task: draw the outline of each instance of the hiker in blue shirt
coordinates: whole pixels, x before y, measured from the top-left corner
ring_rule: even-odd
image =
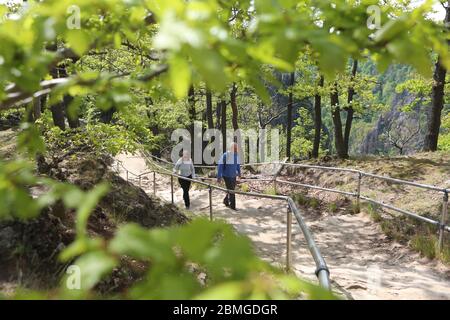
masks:
[[[219,160],[218,165],[218,173],[217,175],[218,181],[220,184],[222,177],[225,182],[226,188],[229,190],[235,190],[236,184],[236,178],[241,176],[240,160],[238,153],[238,146],[236,143],[232,143],[230,147],[230,151],[224,153]],[[224,205],[236,211],[235,194],[233,193],[227,193],[227,194],[223,201]]]

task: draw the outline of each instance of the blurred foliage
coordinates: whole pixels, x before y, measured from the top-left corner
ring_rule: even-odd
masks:
[[[213,90],[222,92],[230,82],[242,79],[251,85],[261,97],[267,97],[261,78],[261,65],[269,65],[285,71],[292,71],[300,51],[310,50],[322,73],[331,78],[344,70],[349,57],[359,58],[370,53],[382,70],[393,62],[409,63],[426,76],[432,75],[429,48],[440,54],[445,65],[450,65],[445,36],[440,30],[440,26],[425,17],[431,9],[432,2],[428,1],[415,9],[405,11],[389,5],[380,6],[381,30],[372,30],[365,25],[368,19],[367,6],[379,4],[375,0],[330,2],[326,1],[272,1],[266,0],[230,2],[169,0],[161,1],[81,0],[76,3],[81,12],[80,29],[67,28],[69,1],[51,0],[43,2],[30,2],[23,14],[16,14],[13,19],[3,19],[0,30],[2,63],[0,69],[2,88],[0,99],[5,99],[4,85],[10,82],[15,83],[25,92],[38,91],[40,81],[48,77],[48,67],[57,57],[57,53],[47,50],[47,44],[55,40],[71,49],[79,56],[101,55],[103,49],[122,50],[124,46],[138,49],[140,55],[135,56],[129,70],[111,68],[85,72],[77,67],[71,81],[60,84],[52,94],[57,97],[66,92],[77,97],[96,92],[98,107],[103,108],[124,106],[131,100],[131,91],[159,85],[146,81],[157,68],[167,66],[169,72],[163,75],[160,82],[170,89],[177,98],[185,97],[191,83],[205,82]],[[9,9],[2,4],[0,14],[5,15]],[[161,90],[153,87],[154,92]]]
[[[69,273],[62,279],[60,288],[47,293],[39,292],[18,291],[16,298],[86,299],[91,298],[152,299],[290,299],[294,298],[311,299],[337,299],[330,292],[271,266],[257,257],[248,238],[237,234],[230,225],[220,222],[211,222],[205,219],[197,219],[184,226],[148,230],[134,223],[122,225],[110,241],[88,238],[80,229],[75,242],[68,248],[62,252],[61,259],[66,262],[76,258],[73,264],[80,269],[80,288],[71,288],[68,284],[73,276]],[[150,265],[144,277],[127,290],[110,297],[101,295],[95,291],[96,284],[109,275],[119,266],[122,257],[134,259]],[[85,227],[84,217],[77,225],[77,229]],[[78,216],[83,218],[86,211],[79,211]],[[98,196],[99,192],[91,200]]]

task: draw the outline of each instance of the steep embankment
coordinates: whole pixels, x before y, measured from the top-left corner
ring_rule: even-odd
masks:
[[[373,221],[365,211],[357,214],[352,213],[349,199],[314,191],[307,193],[300,188],[285,187],[279,186],[279,193],[303,195],[297,197],[303,214],[329,266],[334,288],[341,294],[358,299],[450,299],[450,268],[439,261],[426,258],[409,248],[407,243],[398,242],[385,234],[379,223]],[[240,232],[249,236],[261,257],[279,266],[284,265],[286,250],[286,203],[265,199],[237,196],[237,204],[239,211],[235,212],[225,207],[222,203],[223,194],[218,191],[213,191],[213,217],[223,219],[230,223]],[[371,159],[356,161],[327,163],[327,165],[335,165],[357,167],[368,171],[386,174],[397,167],[399,174],[411,174],[422,182],[441,184],[445,179],[442,172],[448,169],[448,155],[435,155],[432,161],[428,155],[423,155],[424,158],[384,159]],[[302,234],[294,220],[293,224],[292,263],[293,270],[301,276],[313,280],[315,267]],[[336,173],[293,172],[289,169],[282,173],[286,178],[350,190],[354,187],[352,179]],[[209,212],[207,190],[199,187],[192,187],[191,215],[203,215]],[[364,192],[376,192],[388,199],[402,201],[398,187],[368,182],[363,188]],[[120,158],[128,169],[137,172],[144,172],[146,168],[145,161],[138,156],[121,156]],[[168,177],[157,175],[157,195],[170,202],[170,181]],[[253,191],[269,191],[270,185],[259,182],[246,183],[244,188]],[[142,186],[149,193],[154,192],[150,175],[142,179]],[[175,203],[182,206],[182,191],[175,185]],[[425,205],[424,197],[417,199],[417,194],[410,197],[418,201],[416,205]],[[395,192],[390,193],[391,186]]]
[[[305,162],[310,164],[358,169],[362,171],[379,175],[447,188],[450,188],[450,153],[423,153],[412,156],[396,157],[367,157],[359,159],[345,160],[333,160],[325,162]],[[386,203],[436,219],[440,218],[443,193],[425,190],[420,188],[392,183],[374,178],[362,177],[361,194]],[[283,173],[290,180],[353,192],[357,190],[357,175],[351,173],[316,170],[312,169],[286,168]],[[308,191],[329,202],[339,198],[335,195],[313,191]]]
[[[185,223],[188,219],[177,208],[162,201],[158,198],[147,195],[143,190],[123,179],[110,169],[111,157],[100,156],[85,146],[81,149],[71,146],[69,141],[65,148],[49,150],[45,157],[41,157],[38,163],[39,174],[79,186],[82,190],[90,190],[95,184],[104,181],[109,183],[110,189],[106,196],[100,201],[88,221],[88,235],[110,238],[121,223],[135,222],[149,228],[167,226],[172,224]],[[59,253],[75,239],[75,222],[76,216],[74,210],[65,208],[61,201],[45,209],[37,218],[24,221],[14,220],[0,221],[0,294],[10,295],[19,287],[38,289],[51,289],[57,285],[67,266],[58,260]],[[147,266],[130,259],[123,259],[121,266],[115,269],[110,277],[100,283],[97,288],[100,292],[109,293],[127,288],[144,274]],[[15,143],[15,131],[0,131],[1,157],[14,155]],[[34,188],[30,191],[35,195],[45,193],[46,189]]]

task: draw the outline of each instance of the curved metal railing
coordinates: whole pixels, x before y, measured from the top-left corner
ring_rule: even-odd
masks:
[[[330,273],[325,261],[318,248],[311,233],[293,199],[288,196],[280,195],[271,195],[252,192],[246,192],[235,190],[231,190],[209,183],[196,179],[187,178],[174,173],[169,170],[159,166],[159,170],[153,169],[139,174],[132,172],[125,167],[122,162],[117,161],[117,171],[121,172],[118,167],[120,165],[125,171],[127,180],[129,180],[130,174],[137,178],[139,182],[139,186],[141,186],[142,176],[153,174],[153,192],[156,196],[156,173],[163,175],[170,176],[171,182],[171,201],[174,205],[174,178],[178,178],[202,185],[208,187],[209,197],[209,214],[211,221],[213,217],[212,193],[214,189],[223,192],[243,195],[251,197],[266,198],[286,202],[288,207],[287,213],[286,242],[286,269],[290,270],[292,248],[291,250],[292,234],[292,213],[295,217],[308,245],[309,250],[316,266],[316,275],[321,286],[327,290],[331,289],[329,277]],[[166,161],[167,164],[172,164]],[[149,159],[144,155],[147,160]]]
[[[346,191],[290,181],[280,179],[275,175],[270,179],[241,179],[241,181],[272,181],[275,191],[278,183],[299,186],[301,187],[351,196],[356,198],[358,209],[361,200],[375,204],[387,209],[395,211],[421,221],[435,226],[439,228],[439,240],[438,242],[439,250],[443,249],[444,231],[450,232],[450,226],[446,224],[448,212],[448,197],[450,189],[446,188],[429,185],[370,173],[355,169],[326,166],[312,165],[292,163],[274,162],[263,162],[259,163],[252,163],[242,164],[242,166],[252,166],[273,165],[275,164],[285,166],[309,169],[323,170],[330,171],[345,172],[357,175],[357,188],[354,193]],[[364,177],[378,179],[397,184],[406,185],[441,193],[443,194],[441,217],[440,221],[425,217],[417,213],[406,210],[363,195],[361,193],[361,188]],[[147,155],[152,158],[161,162],[172,165],[169,161],[151,155]],[[215,166],[194,165],[198,168],[215,168]],[[205,179],[214,179],[212,178],[202,177]]]

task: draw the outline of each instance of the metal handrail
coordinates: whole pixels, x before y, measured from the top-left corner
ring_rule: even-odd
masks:
[[[324,166],[312,165],[301,164],[295,163],[286,163],[285,165],[293,167],[299,167],[308,169],[317,169],[333,171],[349,172],[354,173],[359,173],[360,171],[356,169],[343,168],[337,167]]]
[[[423,184],[405,180],[375,174],[356,169],[338,167],[311,165],[295,163],[284,162],[257,162],[251,163],[241,164],[242,167],[249,166],[259,166],[264,165],[283,164],[284,166],[295,167],[324,170],[346,172],[360,174],[364,176],[385,180],[395,183],[404,184],[427,189],[440,192],[446,192],[450,193],[450,188],[446,188],[438,187],[431,185]],[[150,154],[145,154],[148,156],[167,164],[173,165],[172,163],[164,159],[155,156]],[[209,168],[213,169],[217,166],[209,165],[194,165],[194,167],[205,168]]]
[[[210,218],[212,221],[212,191],[213,189],[228,193],[238,194],[252,197],[265,198],[276,200],[286,201],[288,206],[287,221],[287,239],[286,243],[287,247],[286,258],[286,267],[289,271],[291,260],[291,246],[292,232],[291,225],[292,221],[290,212],[294,214],[302,232],[308,245],[308,248],[316,264],[316,269],[315,273],[319,281],[319,284],[325,289],[330,290],[329,270],[324,259],[311,234],[308,227],[304,221],[299,210],[291,197],[282,195],[273,195],[250,192],[246,192],[234,190],[230,190],[210,183],[207,183],[197,179],[188,178],[171,172],[163,167],[159,166],[164,172],[156,170],[147,171],[139,174],[130,171],[125,167],[121,161],[116,162],[127,172],[127,179],[129,173],[139,178],[139,182],[142,176],[152,173],[156,173],[171,176],[171,198],[172,204],[174,203],[173,192],[173,179],[174,177],[193,182],[208,187],[209,191],[209,198]],[[156,192],[156,187],[155,175],[153,175],[153,188],[155,194]],[[145,155],[143,156],[148,160]]]
[[[448,209],[448,194],[450,193],[450,189],[424,184],[414,182],[365,172],[360,170],[354,169],[336,167],[301,164],[294,163],[263,162],[259,163],[250,163],[240,165],[242,166],[254,166],[276,164],[281,164],[284,166],[297,167],[309,169],[336,171],[352,173],[358,175],[357,192],[348,192],[335,189],[327,188],[284,180],[277,179],[276,175],[269,181],[273,181],[275,189],[277,182],[293,185],[329,192],[337,193],[356,197],[358,209],[360,205],[360,200],[371,202],[400,213],[405,214],[411,217],[439,227],[439,248],[442,249],[444,236],[444,231],[450,232],[450,226],[446,224]],[[361,195],[361,184],[363,176],[388,181],[392,183],[401,184],[443,193],[441,220],[439,221],[424,217],[417,214]],[[171,163],[166,160],[150,155],[153,158],[166,163]],[[198,167],[204,167],[213,168],[213,166],[195,166]],[[251,179],[244,179],[241,181],[254,181]],[[258,179],[258,181],[267,181],[264,179]],[[207,180],[211,178],[203,178]]]
[[[341,194],[349,196],[357,196],[357,193],[353,192],[349,192],[335,189],[321,187],[312,185],[295,182],[286,180],[276,179],[277,182],[280,182],[286,184],[299,186],[307,188],[315,189],[323,191]]]
[[[422,184],[410,181],[384,176],[368,173],[362,171],[358,171],[363,175],[369,177],[380,179],[392,182],[392,183],[403,184],[434,191],[443,192],[450,192],[450,189],[443,188],[425,184]]]
[[[325,261],[323,257],[320,252],[319,248],[315,244],[313,238],[307,226],[303,220],[303,218],[295,204],[292,198],[288,197],[287,196],[287,200],[289,204],[290,208],[294,214],[301,229],[308,244],[308,247],[312,255],[316,265],[316,275],[318,278],[320,283],[324,286],[323,284],[328,284],[326,288],[329,288],[329,272]]]
[[[439,221],[433,220],[429,218],[415,214],[415,213],[389,205],[379,201],[371,199],[371,198],[363,196],[360,196],[360,198],[366,201],[382,206],[386,207],[390,209],[407,215],[417,219],[434,225],[439,226]]]

